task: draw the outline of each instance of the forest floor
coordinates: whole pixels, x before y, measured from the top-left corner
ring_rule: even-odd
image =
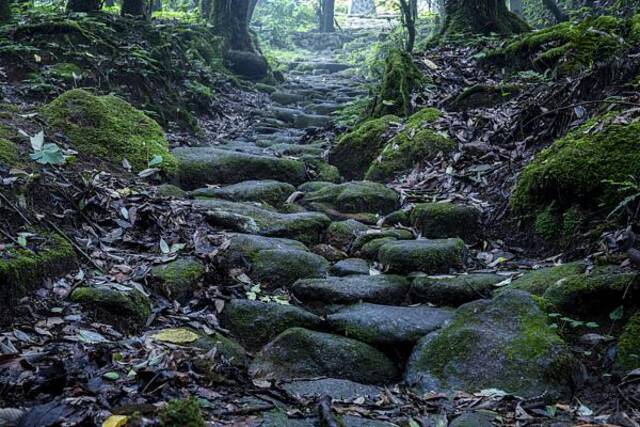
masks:
[[[605,425],[638,426],[640,389],[637,375],[622,380],[600,373],[608,352],[607,334],[619,326],[607,322],[592,330],[577,329],[569,339],[570,353],[581,361],[570,397],[555,398],[545,390],[534,396],[519,397],[495,388],[475,392],[421,393],[399,381],[416,339],[443,326],[455,316],[453,309],[424,303],[410,288],[412,250],[422,250],[420,232],[413,227],[383,223],[384,215],[424,202],[449,201],[477,208],[488,232],[482,241],[470,236],[465,247],[466,274],[484,276],[490,285],[455,291],[471,302],[505,286],[528,271],[555,264],[562,254],[546,257],[536,244],[519,244],[530,236],[517,234],[515,225],[503,220],[514,177],[540,144],[567,130],[566,118],[554,116],[554,123],[525,127],[533,104],[553,110],[555,85],[544,90],[524,78],[518,82],[529,89],[499,105],[462,112],[449,108],[453,94],[476,83],[501,83],[504,76],[479,70],[473,48],[455,47],[432,49],[420,57],[422,71],[433,79],[433,86],[412,100],[415,106],[436,106],[445,110],[434,126],[457,141],[457,154],[421,164],[389,186],[339,182],[338,172],[321,161],[345,127],[333,123],[343,107],[369,95],[367,79],[345,58],[366,48],[381,36],[361,19],[334,36],[310,34],[301,40],[306,55],[287,64],[283,83],[249,93],[236,88],[212,118],[202,120],[199,139],[185,132],[168,132],[181,168],[180,188],[150,184],[125,171],[99,172],[98,165],[81,181],[73,170],[46,169],[47,187],[66,188],[91,208],[76,216],[68,200],[55,198],[28,205],[10,204],[14,215],[31,224],[43,222],[74,244],[82,267],[20,299],[10,326],[0,332],[0,418],[24,426],[97,425],[119,414],[132,425],[152,425],[163,402],[187,396],[196,398],[210,426],[392,426],[503,425],[534,426]],[[443,240],[445,271],[458,267],[458,241]],[[39,127],[25,109],[11,116],[12,124],[33,135]],[[0,169],[4,185],[30,185],[14,172]],[[391,242],[399,251],[384,263],[378,251]],[[466,367],[482,374],[500,367],[488,358],[483,366]],[[278,380],[281,370],[292,371],[294,380]],[[363,302],[355,311],[347,305]],[[575,250],[585,256],[590,248]],[[627,101],[639,102],[635,93]],[[56,209],[42,210],[50,202]]]

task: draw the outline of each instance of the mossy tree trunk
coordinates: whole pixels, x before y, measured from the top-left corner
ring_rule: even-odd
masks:
[[[463,33],[484,34],[494,33],[503,34],[509,34],[525,32],[529,29],[528,25],[515,14],[509,11],[504,0],[445,0],[445,13],[446,17],[442,33],[444,36]]]
[[[96,12],[100,10],[102,6],[103,0],[68,0],[66,7],[67,12],[83,12],[85,13]]]
[[[129,15],[137,17],[141,17],[146,15],[147,9],[147,5],[145,0],[123,0],[121,11],[122,16]]]
[[[0,0],[0,23],[5,23],[11,20],[11,0]]]
[[[255,52],[255,47],[249,31],[248,20],[250,5],[250,0],[213,0],[213,6],[211,18],[215,33],[223,38],[227,43],[230,49],[245,51]]]

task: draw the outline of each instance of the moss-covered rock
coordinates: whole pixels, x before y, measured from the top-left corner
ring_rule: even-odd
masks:
[[[342,277],[354,275],[364,275],[366,276],[370,274],[370,267],[369,262],[363,259],[355,258],[347,258],[339,261],[332,266],[330,270],[331,275],[339,277]]]
[[[292,288],[292,292],[297,298],[306,303],[339,304],[353,304],[361,301],[382,304],[397,304],[403,302],[409,290],[409,283],[404,277],[392,275],[381,275],[371,276],[355,275],[343,277],[329,277],[325,279],[303,279],[296,282]]]
[[[381,184],[367,181],[355,181],[329,187],[325,187],[317,191],[305,194],[300,202],[303,206],[307,206],[316,210],[320,210],[333,217],[337,216],[341,213],[348,214],[370,213],[383,215],[391,212],[397,209],[400,204],[399,195],[393,190],[388,188]]]
[[[371,109],[372,113],[372,117],[381,117],[391,114],[401,116],[408,116],[411,112],[412,107],[411,102],[411,94],[420,87],[424,80],[423,75],[414,63],[410,54],[404,51],[397,49],[393,49],[389,53],[386,59],[384,72],[381,84]]]
[[[207,210],[207,219],[212,225],[224,227],[238,232],[250,234],[257,234],[269,237],[280,237],[294,239],[307,244],[318,243],[331,221],[326,215],[315,212],[307,212],[287,214],[277,212],[266,207],[261,207],[248,203],[239,203],[221,200],[209,200],[198,200],[194,204]]]
[[[302,159],[306,165],[309,178],[317,181],[324,182],[339,183],[341,179],[340,171],[336,166],[332,165],[321,159],[305,156]]]
[[[332,182],[326,181],[309,181],[298,186],[297,190],[307,193],[308,192],[314,192],[319,190],[325,187],[335,186],[336,184]]]
[[[328,229],[326,238],[328,243],[336,247],[344,250],[349,248],[353,242],[354,242],[358,235],[365,233],[369,230],[369,227],[355,220],[352,219],[338,222],[332,222]]]
[[[151,271],[151,275],[158,289],[168,298],[177,300],[184,303],[190,299],[204,277],[206,271],[204,265],[198,260],[194,258],[182,258],[166,264],[153,267]]]
[[[446,18],[439,37],[444,39],[451,38],[458,38],[463,35],[480,34],[488,35],[494,33],[506,35],[525,32],[529,30],[529,26],[521,19],[516,14],[509,11],[505,3],[500,0],[486,0],[482,2],[478,2],[474,0],[460,0],[453,2],[448,2],[444,5]]]
[[[625,373],[640,367],[640,311],[631,317],[624,328],[622,333],[619,338],[617,348],[617,353],[615,363],[615,368],[623,373]]]
[[[263,202],[275,207],[279,207],[283,205],[291,194],[295,191],[295,187],[290,184],[272,180],[263,180],[259,181],[246,181],[220,188],[203,188],[195,190],[190,193],[194,198],[215,198],[239,202]]]
[[[378,252],[378,260],[389,272],[402,273],[423,272],[429,274],[447,273],[454,269],[462,268],[465,264],[466,250],[464,242],[459,239],[437,239],[435,240],[417,240],[395,241],[384,244]]]
[[[578,209],[585,212],[592,212],[604,209],[603,215],[609,213],[626,195],[609,181],[622,182],[640,174],[640,141],[636,136],[640,130],[640,121],[636,120],[631,123],[613,123],[615,115],[607,115],[592,120],[569,134],[538,154],[520,175],[511,198],[511,205],[516,212],[539,217],[540,227],[549,222],[549,214],[562,219],[564,227],[565,213],[571,209]],[[575,227],[576,215],[571,214],[567,218],[567,228]]]
[[[245,153],[211,147],[181,147],[172,151],[178,161],[178,179],[182,188],[191,189],[203,187],[209,184],[233,184],[253,180],[275,180],[296,185],[300,184],[306,180],[306,172],[304,163],[297,160]]]
[[[632,21],[610,16],[598,16],[588,18],[580,23],[566,22],[517,37],[501,48],[488,53],[487,59],[509,67],[513,69],[526,69],[530,68],[541,71],[551,68],[561,75],[575,74],[590,68],[598,62],[606,62],[620,55],[633,44],[634,35]]]
[[[308,248],[303,244],[295,240],[280,238],[275,238],[245,234],[234,234],[229,237],[228,247],[218,255],[223,259],[222,263],[229,267],[246,267],[250,261],[261,251],[268,250],[287,250],[308,251]]]
[[[448,310],[424,306],[414,307],[404,307],[363,303],[347,307],[327,316],[327,321],[330,327],[338,333],[374,345],[385,345],[407,343],[414,343],[419,339],[441,327],[452,317],[452,312]]]
[[[490,298],[492,296],[495,285],[505,280],[503,276],[492,274],[468,274],[468,275],[437,277],[418,277],[413,281],[411,289],[411,297],[412,301],[455,307],[474,300]]]
[[[385,181],[391,179],[397,174],[412,168],[418,163],[429,159],[441,152],[447,153],[455,148],[455,143],[447,137],[439,134],[427,126],[440,116],[440,112],[433,108],[427,108],[416,113],[406,120],[404,129],[400,132],[385,145],[378,156],[370,165],[365,175],[365,179],[373,181]]]
[[[382,237],[371,240],[366,243],[359,248],[356,252],[358,255],[366,259],[377,260],[379,251],[381,247],[388,243],[393,242],[399,240],[395,237],[389,236],[387,237]]]
[[[322,323],[321,318],[298,307],[276,303],[235,299],[228,302],[225,306],[221,319],[224,327],[230,330],[237,339],[249,350],[258,350],[277,335],[292,327],[300,327],[308,329],[318,329]]]
[[[559,281],[564,280],[568,277],[579,274],[583,274],[586,270],[586,265],[582,262],[573,262],[553,267],[542,268],[526,273],[521,277],[513,281],[506,289],[514,289],[526,291],[534,295],[542,296],[549,286]]]
[[[70,297],[73,302],[79,303],[86,307],[95,311],[96,315],[103,320],[109,322],[115,322],[115,324],[125,330],[134,330],[144,325],[151,312],[151,304],[148,298],[138,290],[119,286],[115,287],[104,285],[91,287],[84,286],[77,288],[72,292]]]
[[[554,398],[569,397],[572,385],[572,374],[577,366],[569,348],[547,323],[547,317],[528,293],[520,291],[508,291],[491,300],[481,300],[466,304],[457,310],[450,324],[422,339],[413,351],[405,375],[406,382],[423,392],[448,390],[453,391],[464,389],[471,392],[491,388],[495,388],[527,398],[547,393]]]
[[[357,251],[363,249],[365,245],[375,240],[385,238],[391,238],[395,240],[413,240],[414,236],[412,232],[406,229],[386,228],[381,230],[370,230],[366,233],[358,236],[352,246],[352,250]]]
[[[76,266],[77,259],[74,249],[63,237],[55,236],[46,236],[46,242],[34,249],[18,248],[7,246],[0,250],[0,293],[0,311],[12,308],[16,300],[26,295],[27,292],[36,288],[46,279],[64,275],[71,272]]]
[[[198,427],[204,427],[206,424],[201,411],[198,401],[194,398],[179,400],[173,400],[167,403],[160,411],[158,416],[160,424],[160,427],[175,427],[179,426]]]
[[[471,240],[478,236],[479,228],[480,212],[475,208],[468,206],[459,205],[452,203],[426,203],[416,205],[411,212],[410,217],[411,223],[420,233],[424,237],[432,239],[455,237],[459,237],[465,240]]]
[[[166,197],[179,199],[186,198],[188,194],[187,192],[176,186],[171,184],[162,184],[156,187],[156,194],[161,197]]]
[[[297,379],[325,377],[349,380],[366,384],[389,384],[398,378],[398,370],[392,361],[380,351],[368,345],[355,340],[319,332],[315,332],[301,328],[291,328],[279,335],[270,343],[261,350],[250,367],[250,374],[257,379]]]
[[[97,96],[81,89],[74,89],[64,93],[42,108],[42,114],[50,127],[65,134],[77,150],[84,155],[103,157],[118,162],[127,159],[136,171],[146,169],[150,160],[156,156],[161,156],[163,160],[160,166],[164,171],[173,172],[176,167],[175,159],[168,149],[168,143],[161,127],[152,119],[122,99],[112,95]]]
[[[265,250],[259,252],[251,258],[250,274],[252,279],[259,283],[275,287],[286,287],[294,283],[299,279],[310,278],[321,278],[327,275],[327,272],[330,265],[328,261],[321,256],[310,252],[297,250],[281,249]]]
[[[358,125],[351,131],[341,136],[338,140],[337,145],[329,152],[329,162],[337,167],[342,175],[347,179],[351,180],[356,179],[363,179],[370,165],[376,158],[385,145],[386,141],[385,135],[388,131],[391,123],[401,121],[399,117],[393,115],[389,115],[374,119],[370,119]]]

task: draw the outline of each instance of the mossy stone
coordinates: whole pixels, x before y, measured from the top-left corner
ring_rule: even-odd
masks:
[[[492,388],[498,389],[526,398],[547,394],[554,399],[569,397],[571,393],[572,375],[577,365],[569,348],[547,323],[547,317],[530,294],[522,291],[508,291],[490,300],[479,300],[464,305],[457,310],[450,324],[422,339],[415,348],[410,358],[404,380],[421,392],[465,390],[471,392]]]
[[[350,247],[359,234],[365,233],[369,228],[368,226],[352,219],[338,222],[332,222],[328,228],[326,238],[329,244],[344,250]]]
[[[150,160],[155,156],[161,156],[163,160],[159,168],[172,173],[176,168],[176,161],[168,148],[168,144],[161,126],[141,111],[136,109],[124,100],[113,95],[97,96],[81,89],[74,89],[64,93],[43,107],[41,111],[49,126],[55,130],[63,132],[81,154],[106,158],[119,163],[126,158],[136,171],[146,169]]]
[[[493,293],[495,285],[505,280],[505,277],[495,274],[470,274],[448,277],[418,277],[414,279],[411,289],[411,297],[412,301],[455,307],[474,300],[490,298]]]
[[[184,303],[190,299],[204,277],[206,270],[202,262],[194,258],[182,258],[166,264],[153,267],[151,271],[151,275],[162,293],[168,298],[177,300]]]
[[[273,250],[263,250],[254,255],[251,260],[250,274],[252,279],[259,283],[274,287],[286,287],[294,283],[299,279],[310,278],[320,278],[326,276],[330,265],[328,261],[317,254],[306,251],[283,249],[275,249]]]
[[[431,239],[435,239],[457,237],[467,240],[471,240],[478,236],[479,228],[480,212],[475,208],[468,206],[459,205],[452,203],[425,203],[416,205],[411,212],[410,217],[412,225],[419,231],[422,236]]]
[[[87,287],[80,287],[75,289],[72,293],[70,297],[73,302],[79,303],[91,309],[95,310],[97,315],[102,319],[106,321],[113,321],[119,326],[126,330],[132,329],[136,329],[144,325],[151,312],[151,304],[148,298],[136,289],[117,288],[104,285],[105,286]]]
[[[257,181],[253,180],[251,181],[246,181],[219,188],[203,188],[192,191],[190,195],[196,198],[215,198],[239,202],[262,202],[278,208],[283,205],[291,194],[295,191],[295,187],[290,184],[272,180],[263,180]]]
[[[561,216],[568,209],[579,207],[586,212],[592,212],[604,209],[602,215],[609,213],[626,196],[617,187],[607,184],[608,180],[620,182],[627,180],[629,176],[637,176],[640,172],[640,143],[636,136],[640,130],[640,121],[623,124],[614,124],[615,113],[591,120],[581,127],[555,142],[548,148],[539,153],[520,175],[511,198],[511,205],[516,212],[536,216],[552,205]]]
[[[215,362],[219,361],[228,366],[246,368],[249,362],[246,351],[240,344],[233,339],[227,337],[218,332],[216,332],[211,335],[201,335],[198,340],[187,345],[190,347],[198,348],[208,352],[215,349]],[[205,372],[210,368],[208,359],[198,360],[196,364],[197,368]]]
[[[514,289],[526,291],[534,295],[542,296],[547,289],[553,284],[565,279],[570,276],[584,273],[586,269],[584,262],[578,261],[557,266],[537,269],[526,273],[521,277],[513,281],[509,286],[503,289]],[[502,290],[497,291],[502,293]]]
[[[318,329],[323,323],[321,318],[309,312],[298,307],[271,302],[266,302],[234,299],[226,303],[221,319],[223,326],[231,331],[236,338],[249,350],[258,350],[277,335],[292,327],[302,327],[308,329]]]
[[[392,236],[386,237],[380,237],[369,241],[360,247],[356,252],[360,256],[366,259],[375,260],[377,259],[380,248],[389,242],[393,242],[398,240],[397,238]]]
[[[384,219],[384,225],[394,226],[398,225],[407,226],[411,225],[409,212],[402,210],[397,210],[387,215]]]
[[[206,424],[201,411],[198,401],[194,398],[179,400],[173,400],[167,403],[160,411],[158,416],[160,423],[160,427],[175,427],[179,426],[196,427],[205,427]]]
[[[373,117],[381,117],[388,115],[408,116],[411,112],[411,94],[420,87],[425,80],[424,76],[413,62],[413,57],[408,53],[402,50],[396,49],[392,49],[389,53],[385,61],[385,66],[381,83],[371,109]]]
[[[297,160],[245,153],[211,147],[181,147],[172,151],[178,162],[178,179],[181,187],[190,190],[206,186],[208,184],[233,184],[253,180],[275,180],[296,185],[303,183],[306,179],[306,171],[304,163]]]
[[[625,375],[628,372],[640,367],[640,311],[629,318],[618,340],[617,351],[614,367]]]
[[[77,261],[75,251],[68,241],[58,235],[48,235],[44,244],[38,250],[30,250],[19,248],[6,247],[0,251],[0,293],[0,310],[10,310],[15,302],[39,285],[48,278],[53,278],[67,274],[76,269]]]
[[[234,234],[229,237],[228,247],[219,255],[224,258],[223,262],[230,267],[237,267],[248,266],[248,262],[256,256],[260,251],[269,250],[279,250],[308,251],[308,248],[302,243],[295,240],[280,238],[275,238],[245,234]]]
[[[344,277],[330,277],[323,279],[303,279],[296,282],[291,289],[294,295],[303,302],[313,304],[317,303],[328,304],[352,304],[360,302],[369,302],[379,304],[397,304],[404,301],[409,290],[409,283],[404,277],[392,275],[379,275],[373,276],[353,275]]]
[[[297,190],[307,193],[308,192],[314,192],[320,190],[325,187],[335,186],[336,184],[332,182],[324,181],[309,181],[298,186]]]
[[[367,181],[355,181],[329,187],[325,187],[317,191],[305,194],[300,203],[304,206],[326,211],[323,207],[329,207],[329,210],[334,210],[341,213],[351,214],[352,213],[368,213],[384,215],[398,209],[400,204],[399,195],[393,190],[388,188],[381,184]]]
[[[399,117],[393,115],[389,115],[375,119],[370,119],[358,125],[351,131],[341,136],[336,145],[329,154],[329,163],[336,166],[345,178],[351,180],[364,178],[369,165],[375,160],[384,146],[385,142],[384,134],[388,131],[391,123],[401,121]]]
[[[392,238],[398,240],[413,240],[414,236],[412,232],[408,230],[404,229],[396,228],[386,228],[381,230],[372,230],[367,233],[359,235],[353,244],[353,250],[359,250],[365,246],[368,243],[374,240],[385,238]]]
[[[455,143],[447,137],[440,134],[429,128],[429,124],[436,120],[441,115],[437,109],[427,108],[416,113],[408,119],[403,130],[388,142],[377,157],[370,165],[365,175],[365,179],[373,181],[389,181],[396,175],[412,168],[419,162],[431,159],[441,152],[447,153],[455,148]]]
[[[464,242],[459,239],[438,239],[434,240],[395,241],[387,243],[381,247],[378,253],[378,260],[389,272],[402,273],[423,272],[429,274],[447,273],[453,269],[458,269],[464,266],[466,254],[466,248]]]
[[[163,184],[156,187],[156,194],[161,197],[167,197],[179,199],[187,198],[187,192],[176,186],[171,184]]]
[[[331,267],[330,272],[333,276],[342,277],[354,275],[364,275],[366,276],[370,274],[370,267],[369,262],[363,259],[355,258],[350,258],[341,260],[336,263]]]
[[[349,380],[365,384],[388,384],[397,379],[399,374],[397,368],[389,358],[378,350],[368,345],[352,339],[309,330],[301,328],[291,328],[280,334],[270,343],[261,350],[250,367],[249,372],[255,379],[299,379],[325,377]]]
[[[317,181],[326,182],[339,183],[341,180],[340,170],[335,166],[330,164],[323,160],[306,155],[302,158],[307,168],[307,172],[310,178]]]

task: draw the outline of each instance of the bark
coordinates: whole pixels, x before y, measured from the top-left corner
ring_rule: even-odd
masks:
[[[11,0],[0,0],[0,23],[5,23],[11,20],[12,13],[11,12]]]
[[[418,13],[417,0],[399,0],[403,18],[402,19],[404,25],[407,30],[408,36],[405,44],[405,48],[407,52],[411,52],[414,48],[416,36],[416,26],[415,26]]]
[[[376,6],[374,0],[351,0],[349,7],[349,15],[362,15],[367,16],[376,15]]]
[[[211,20],[216,34],[224,38],[227,43],[229,48],[235,50],[255,52],[255,47],[249,31],[248,22],[250,0],[213,0],[213,8],[211,16]]]
[[[543,0],[543,3],[546,8],[554,15],[554,17],[558,23],[563,22],[568,20],[568,18],[566,14],[561,10],[555,0]]]
[[[334,18],[335,10],[335,0],[321,0],[320,17],[320,32],[335,32]]]
[[[96,12],[100,10],[102,6],[102,0],[68,0],[66,7],[67,12],[82,12],[87,13]]]
[[[491,33],[506,34],[518,33],[528,31],[528,27],[526,23],[519,18],[513,13],[509,11],[504,0],[445,0],[444,8],[446,17],[442,35],[464,33],[487,34]]]
[[[129,15],[137,17],[141,17],[146,15],[147,9],[145,0],[123,0],[121,10],[121,15]]]

